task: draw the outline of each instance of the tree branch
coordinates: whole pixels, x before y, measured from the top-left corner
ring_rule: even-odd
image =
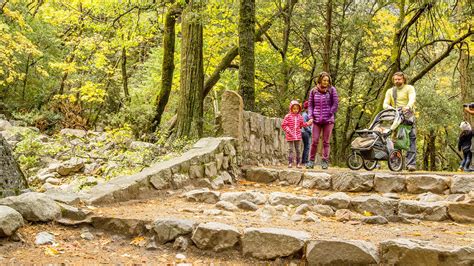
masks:
[[[405,64],[402,68],[401,70],[405,70],[409,66],[412,61],[418,54],[422,49],[426,47],[434,44],[438,42],[453,42],[452,40],[444,39],[438,39],[425,44],[419,47],[409,58]]]
[[[434,67],[445,58],[448,56],[455,46],[457,44],[461,42],[468,37],[473,34],[474,34],[474,31],[470,29],[468,32],[457,39],[451,42],[446,50],[437,58],[429,64],[413,78],[410,82],[410,84],[413,84],[420,79]]]

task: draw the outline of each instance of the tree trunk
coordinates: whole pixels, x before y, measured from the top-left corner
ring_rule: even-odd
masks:
[[[174,63],[175,41],[175,31],[176,17],[180,14],[181,10],[175,6],[169,9],[165,17],[165,24],[163,42],[163,46],[164,52],[162,66],[161,88],[159,93],[156,99],[155,115],[152,122],[151,131],[155,131],[160,124],[163,113],[168,102],[172,87],[173,76],[175,67]]]
[[[127,103],[130,102],[130,97],[128,87],[128,83],[127,68],[126,64],[127,60],[126,49],[127,48],[123,47],[121,57],[122,57],[121,62],[121,69],[122,77],[123,89],[125,97],[125,99]]]
[[[251,111],[255,110],[255,52],[254,54],[255,46],[255,0],[240,0],[239,36],[239,53],[240,57],[239,78],[239,91],[243,99],[244,109]]]
[[[326,33],[324,42],[323,53],[323,70],[326,72],[330,73],[330,60],[331,40],[332,20],[332,9],[333,5],[332,4],[332,0],[328,0],[326,7],[326,23],[325,25],[326,29]]]
[[[182,17],[182,31],[181,54],[180,96],[177,115],[176,133],[177,137],[201,137],[203,129],[203,91],[204,81],[203,58],[203,27],[201,17],[202,4],[196,2],[191,0],[184,10]]]
[[[434,129],[430,129],[429,136],[428,149],[430,164],[430,171],[436,171],[436,136],[435,131]]]

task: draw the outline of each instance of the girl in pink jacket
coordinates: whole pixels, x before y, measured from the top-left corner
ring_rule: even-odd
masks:
[[[294,100],[290,103],[289,112],[284,118],[281,126],[285,133],[287,141],[289,145],[288,153],[289,153],[288,161],[289,159],[289,168],[291,168],[294,161],[295,161],[296,167],[300,169],[300,160],[299,162],[300,154],[299,147],[302,139],[301,128],[311,126],[313,121],[311,120],[305,123],[303,117],[300,113],[301,111],[301,107],[298,101]],[[295,151],[296,157],[293,156],[293,150]]]

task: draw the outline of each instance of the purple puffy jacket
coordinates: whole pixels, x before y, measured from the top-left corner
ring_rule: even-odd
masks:
[[[334,114],[337,112],[338,108],[339,101],[337,93],[336,88],[332,86],[326,93],[321,93],[316,87],[311,90],[308,101],[309,103],[308,109],[308,113],[309,117],[313,119],[313,124],[327,124],[334,123]]]

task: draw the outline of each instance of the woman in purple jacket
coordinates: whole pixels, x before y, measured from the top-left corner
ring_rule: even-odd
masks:
[[[310,159],[306,166],[309,168],[314,168],[314,162],[319,142],[321,131],[323,136],[323,150],[321,166],[323,170],[328,168],[328,162],[330,151],[330,140],[334,124],[334,116],[338,109],[338,97],[336,89],[332,84],[330,75],[326,72],[321,72],[317,79],[316,86],[310,92],[308,102],[309,102],[308,113],[310,119],[313,119],[312,136],[312,143],[310,153]]]

